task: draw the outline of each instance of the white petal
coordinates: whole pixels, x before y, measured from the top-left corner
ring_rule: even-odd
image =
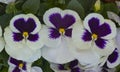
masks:
[[[120,9],[120,1],[115,1],[119,9]]]
[[[60,42],[62,43],[58,46],[54,48],[47,47],[43,47],[42,50],[42,56],[47,60],[54,63],[58,63],[61,64],[69,62],[73,60],[74,60],[74,58],[70,52],[69,51],[68,47],[67,47],[65,42],[63,41],[64,42]]]
[[[115,23],[110,20],[105,19],[105,23],[109,24],[111,31],[111,33],[101,38],[106,39],[111,39],[115,37],[117,33],[117,29],[115,25]]]
[[[99,19],[100,25],[104,23],[104,19],[102,15],[95,13],[91,13],[89,14],[85,17],[85,18],[83,22],[85,29],[87,29],[90,33],[91,31],[89,25],[89,23],[88,23],[91,18],[95,18]]]
[[[3,38],[1,36],[0,39],[0,53],[2,51],[5,45],[5,42]]]
[[[120,26],[120,18],[117,14],[113,13],[115,12],[107,11],[108,18],[112,19],[113,20],[119,24]]]
[[[115,44],[114,40],[108,40],[105,45],[104,49],[101,49],[95,45],[94,44],[93,48],[99,55],[103,56],[107,56],[111,54],[114,50],[115,48]]]
[[[43,26],[43,28],[41,30],[41,36],[44,40],[42,41],[46,43],[44,44],[49,47],[57,47],[61,42],[61,36],[58,38],[54,39],[49,37],[50,31],[50,30],[47,26]]]
[[[82,50],[74,49],[74,51],[71,47],[70,49],[74,56],[80,63],[81,64],[85,66],[87,69],[87,67],[91,67],[97,65],[99,62],[100,56],[90,48],[88,49]]]
[[[15,0],[0,0],[0,2],[8,4],[12,2],[15,2]]]
[[[91,45],[91,41],[85,42],[86,41],[82,40],[82,36],[83,36],[85,30],[84,29],[82,25],[83,24],[79,22],[75,24],[74,24],[72,32],[72,41],[68,41],[70,48],[72,46],[74,50],[76,48],[81,49],[88,49]],[[74,47],[75,45],[75,48]]]
[[[72,10],[66,10],[68,9],[64,10],[59,9],[61,8],[54,7],[56,8],[52,8],[46,11],[43,17],[43,19],[46,25],[51,27],[55,27],[49,20],[49,16],[55,13],[57,13],[61,14],[62,18],[63,17],[67,14],[74,16],[76,20],[76,22],[80,20],[81,22],[81,20],[78,14],[76,14],[78,13]]]
[[[36,66],[35,66],[31,68],[31,72],[43,72],[41,68]]]
[[[120,51],[120,28],[118,28],[117,31],[117,36],[115,38],[116,45],[118,49],[119,53]]]
[[[59,70],[58,68],[58,64],[50,63],[50,68],[55,72],[70,72],[70,70]]]
[[[35,21],[36,25],[36,27],[33,32],[30,32],[33,34],[38,33],[41,28],[41,24],[39,20],[35,15],[31,14],[20,14],[15,16],[11,19],[10,23],[10,27],[13,32],[20,32],[14,27],[14,23],[17,19],[24,18],[25,20],[29,20],[27,19],[31,18]]]

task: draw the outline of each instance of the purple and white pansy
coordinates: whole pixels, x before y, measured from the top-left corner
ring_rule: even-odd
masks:
[[[5,45],[5,42],[2,36],[2,29],[0,25],[0,53],[2,51]]]
[[[114,50],[115,48],[115,46],[113,38],[115,38],[116,34],[116,29],[115,24],[111,21],[103,18],[103,16],[99,14],[95,13],[92,13],[85,17],[85,18],[83,22],[83,27],[79,26],[79,24],[76,24],[73,29],[72,34],[72,40],[73,42],[69,45],[71,46],[70,49],[71,51],[74,55],[80,62],[81,64],[82,62],[84,66],[85,65],[89,67],[89,66],[93,66],[98,64],[102,56],[110,55]]]
[[[41,36],[41,24],[38,18],[32,14],[19,14],[21,15],[17,15],[12,18],[10,22],[10,24],[5,30],[4,36],[6,43],[5,51],[6,49],[6,51],[10,56],[20,60],[27,61],[34,61],[41,57],[41,52],[40,48],[44,45],[43,38]]]
[[[29,63],[19,60],[15,59],[11,57],[10,57],[8,61],[9,66],[9,70],[7,71],[12,72],[42,72],[41,68],[37,67],[38,66],[31,67],[31,64],[33,63]]]
[[[46,59],[51,62],[58,63],[60,64],[69,62],[73,60],[74,60],[74,58],[70,52],[69,53],[69,49],[67,45],[67,39],[71,39],[72,33],[72,31],[73,25],[79,22],[80,24],[81,20],[82,19],[80,19],[78,14],[74,11],[70,10],[62,10],[59,8],[54,8],[47,10],[44,15],[43,18],[44,22],[46,25],[46,32],[47,36],[46,34],[47,38],[46,36],[47,42],[46,40],[45,46],[46,47],[42,48],[42,56]]]

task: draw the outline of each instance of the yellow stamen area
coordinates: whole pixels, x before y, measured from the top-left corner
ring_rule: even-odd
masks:
[[[23,68],[23,63],[20,63],[19,66],[19,68]]]
[[[26,37],[24,38],[28,37],[28,32],[23,32],[23,37]]]
[[[97,34],[92,34],[92,39],[95,40],[99,37],[98,36]]]
[[[65,33],[65,29],[64,28],[60,28],[59,31],[59,33],[63,35]]]

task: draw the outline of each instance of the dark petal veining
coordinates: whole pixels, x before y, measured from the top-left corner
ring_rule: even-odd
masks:
[[[91,41],[92,40],[91,33],[87,30],[86,29],[83,35],[82,38],[84,41]]]
[[[13,33],[13,40],[16,41],[21,41],[23,38],[22,34],[20,33]]]
[[[37,34],[29,34],[28,40],[36,42],[34,41],[37,41],[39,39],[39,35]]]
[[[99,19],[92,17],[94,18],[91,18],[88,22],[90,29],[92,33],[96,33],[96,31],[99,27],[99,22],[100,24]]]
[[[71,69],[78,65],[78,60],[73,60],[75,61],[71,61],[69,65],[69,66]]]
[[[71,69],[71,72],[80,72],[80,68],[78,67]]]
[[[109,54],[108,61],[111,63],[113,63],[117,61],[119,55],[118,52],[117,47],[110,56]]]
[[[15,67],[12,72],[21,72],[21,70],[17,67]]]
[[[100,49],[104,49],[106,44],[106,42],[107,40],[100,38],[98,38],[95,42],[95,43]]]
[[[97,33],[99,37],[105,36],[111,33],[111,30],[109,24],[105,23],[100,26],[99,27],[96,31],[97,31],[96,35]]]
[[[14,23],[15,28],[19,30],[21,32],[26,32],[30,33],[31,32],[36,28],[36,24],[34,20],[31,18],[30,18],[26,21],[25,22],[24,18],[19,18],[21,19],[17,19]]]
[[[55,13],[51,15],[50,16],[49,18],[51,19],[49,19],[52,24],[58,29],[61,28],[65,28],[65,29],[69,27],[75,23],[75,19],[74,16],[67,14],[63,17],[60,17],[62,16],[58,13]]]
[[[68,29],[65,31],[65,35],[68,37],[71,37],[72,35],[72,29]]]
[[[49,28],[50,30],[50,32],[49,37],[55,39],[60,37],[60,35],[59,31],[53,28]]]

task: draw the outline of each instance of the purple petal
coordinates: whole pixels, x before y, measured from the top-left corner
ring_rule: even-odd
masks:
[[[86,41],[91,41],[92,40],[91,33],[87,30],[85,30],[84,35],[82,37],[83,40]]]
[[[28,40],[33,41],[34,41],[34,42],[38,40],[39,36],[38,34],[29,34]]]
[[[98,29],[100,21],[99,23],[99,19],[92,17],[94,18],[91,18],[88,22],[90,29],[92,33],[96,33],[97,28]]]
[[[72,35],[72,29],[68,29],[65,31],[65,35],[69,37],[73,36]]]
[[[106,42],[107,40],[100,38],[98,38],[95,42],[96,44],[99,48],[104,49],[104,48],[106,44]]]
[[[50,28],[50,32],[49,37],[55,39],[60,37],[60,35],[59,31],[53,28]]]
[[[36,27],[36,25],[35,21],[31,18],[30,18],[26,21],[25,22],[24,18],[19,18],[21,19],[17,19],[14,23],[14,25],[16,28],[17,29],[21,32],[29,32],[29,33],[33,31]]]
[[[111,33],[111,30],[109,24],[105,23],[100,26],[99,27],[97,30],[97,31],[96,35],[97,33],[99,37],[105,36]]]
[[[66,70],[64,66],[65,65],[59,64],[58,67],[59,70]]]
[[[19,66],[20,62],[17,60],[11,57],[10,58],[9,62],[17,66]]]
[[[80,68],[78,67],[77,67],[73,69],[72,68],[71,72],[80,72]]]
[[[62,16],[58,13],[55,13],[51,15],[50,15],[49,19],[50,17],[50,21],[57,29],[61,28],[65,28],[65,29],[69,27],[75,23],[75,19],[74,16],[66,14],[64,17],[60,17]]]
[[[20,33],[13,33],[13,40],[16,41],[21,41],[23,38],[22,34]]]
[[[71,61],[69,67],[72,68],[73,68],[78,65],[78,60],[73,60],[75,61]]]
[[[111,64],[112,63],[116,62],[116,60],[117,60],[119,55],[118,52],[117,47],[111,55],[109,55],[108,60]]]
[[[25,70],[27,70],[25,61],[23,64],[24,64],[22,69]]]
[[[11,72],[21,72],[21,71],[18,67],[14,67],[16,68]]]

